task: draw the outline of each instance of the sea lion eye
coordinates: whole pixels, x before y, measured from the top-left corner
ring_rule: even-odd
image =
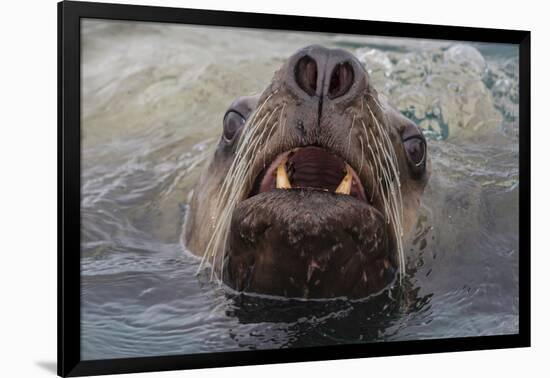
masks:
[[[421,129],[411,121],[407,120],[402,129],[401,130],[401,135],[403,146],[410,170],[413,176],[420,178],[426,170],[427,150],[426,142]]]
[[[231,142],[237,133],[244,124],[246,119],[239,113],[233,110],[230,110],[225,114],[223,122],[223,137],[227,142]]]
[[[426,155],[426,146],[425,142],[423,138],[419,136],[413,136],[403,141],[403,142],[407,157],[412,168],[415,173],[419,173],[424,168]]]

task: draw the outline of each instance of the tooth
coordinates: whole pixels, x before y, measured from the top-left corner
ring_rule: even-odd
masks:
[[[350,167],[346,164],[346,174],[339,185],[335,191],[335,193],[350,195],[352,184],[353,176],[352,176]]]
[[[286,159],[281,162],[281,164],[277,167],[276,188],[279,189],[288,189],[292,188],[286,170],[285,165],[286,167]]]

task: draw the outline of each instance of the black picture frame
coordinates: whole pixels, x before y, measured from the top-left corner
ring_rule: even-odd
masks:
[[[522,347],[530,347],[530,31],[523,31],[354,20],[188,9],[163,7],[62,1],[58,5],[58,375],[63,376],[74,376],[142,372],[304,361],[345,359],[367,357]],[[519,48],[520,69],[519,74],[520,95],[519,108],[520,131],[519,138],[520,173],[519,188],[520,206],[519,263],[519,334],[507,335],[407,341],[270,350],[263,350],[168,356],[81,361],[80,355],[80,296],[80,255],[74,251],[80,250],[80,60],[80,22],[83,18],[211,25],[263,29],[274,29],[371,35],[518,44]]]

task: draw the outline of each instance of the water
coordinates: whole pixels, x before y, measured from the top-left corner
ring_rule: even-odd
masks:
[[[518,63],[516,46],[350,36],[193,27],[177,25],[85,20],[82,25],[82,191],[81,210],[82,360],[367,342],[518,333]],[[425,193],[416,228],[408,243],[407,278],[403,286],[390,288],[378,296],[359,301],[336,300],[324,301],[281,300],[241,295],[208,280],[208,271],[196,276],[199,261],[179,243],[188,194],[220,136],[224,111],[235,97],[263,91],[275,71],[294,50],[312,43],[348,48],[365,63],[377,88],[391,99],[399,109],[425,128],[433,173]]]

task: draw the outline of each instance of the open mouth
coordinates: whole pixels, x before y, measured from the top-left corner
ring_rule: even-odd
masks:
[[[364,183],[359,179],[358,170],[334,151],[313,145],[290,149],[266,161],[265,168],[257,176],[253,187],[247,198],[236,205],[232,212],[224,259],[225,281],[239,291],[253,292],[299,298],[332,298],[341,296],[358,297],[381,290],[394,276],[395,270],[390,251],[392,247],[383,211],[378,209],[368,198]]]
[[[306,189],[348,195],[362,201],[367,201],[365,190],[355,170],[342,158],[323,148],[314,146],[296,148],[278,155],[269,166],[260,173],[252,190],[249,197],[274,190]]]

